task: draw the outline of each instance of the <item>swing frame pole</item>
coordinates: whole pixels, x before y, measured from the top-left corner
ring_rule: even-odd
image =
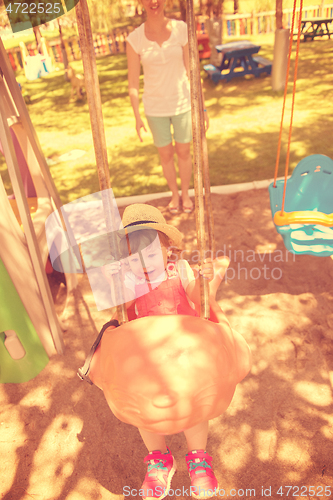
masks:
[[[103,208],[107,231],[109,246],[116,260],[120,259],[117,237],[115,233],[115,212],[110,191],[110,179],[105,136],[102,111],[102,107],[96,61],[94,49],[88,5],[86,0],[80,0],[75,7],[84,72],[86,92],[89,109],[96,163],[102,199]],[[115,295],[117,304],[117,316],[120,324],[128,322],[127,312],[125,304],[120,300],[122,288],[122,284],[120,278],[115,281]]]
[[[195,212],[198,248],[200,255],[200,261],[202,265],[206,257],[206,243],[205,220],[205,215],[203,193],[203,172],[204,156],[202,140],[204,134],[203,105],[201,82],[200,76],[198,46],[196,36],[195,19],[194,15],[193,0],[186,0],[187,14],[189,56],[191,99],[192,121],[193,147],[194,184],[195,196]],[[209,299],[209,283],[200,273],[200,316],[205,319],[209,319],[210,314]]]
[[[211,197],[209,168],[208,157],[208,149],[206,135],[205,131],[204,108],[203,98],[201,93],[202,103],[200,108],[201,116],[200,115],[201,123],[201,141],[203,153],[203,171],[204,189],[205,193],[204,196],[206,212],[208,233],[208,247],[210,251],[212,259],[214,257],[216,252],[214,224],[213,210],[212,205]]]

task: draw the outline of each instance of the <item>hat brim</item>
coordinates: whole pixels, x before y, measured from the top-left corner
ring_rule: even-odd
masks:
[[[183,236],[181,232],[176,228],[170,225],[161,223],[144,223],[142,224],[138,224],[134,226],[130,226],[120,230],[117,233],[120,238],[123,238],[126,234],[130,234],[134,232],[146,229],[153,229],[161,232],[165,234],[172,242],[175,247],[180,248],[182,244],[182,240]]]

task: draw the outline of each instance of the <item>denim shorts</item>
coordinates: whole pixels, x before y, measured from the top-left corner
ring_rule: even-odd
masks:
[[[187,112],[168,117],[152,117],[146,116],[148,124],[152,133],[154,143],[156,147],[164,147],[172,143],[172,139],[171,124],[173,128],[173,135],[175,142],[183,144],[191,142],[192,138],[191,110],[187,111]]]

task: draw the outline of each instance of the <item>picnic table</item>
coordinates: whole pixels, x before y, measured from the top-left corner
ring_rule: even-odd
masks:
[[[328,36],[330,39],[330,36],[333,32],[330,32],[328,24],[332,24],[333,18],[305,18],[301,20],[301,33],[303,36],[305,41],[308,39],[312,40],[316,37]],[[293,36],[297,35],[296,31]]]
[[[204,68],[215,84],[220,80],[226,80],[228,83],[232,78],[251,74],[258,78],[262,73],[271,74],[272,62],[256,54],[260,51],[261,46],[253,44],[249,41],[238,41],[215,46],[217,51],[223,55],[219,66],[215,66],[211,64],[205,65]]]

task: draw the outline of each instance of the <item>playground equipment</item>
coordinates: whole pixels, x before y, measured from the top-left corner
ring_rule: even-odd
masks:
[[[0,353],[0,383],[19,383],[27,381],[34,377],[45,367],[49,360],[48,356],[17,291],[1,259],[0,260],[0,298],[1,302],[0,315]]]
[[[36,54],[32,55],[29,54],[24,42],[20,42],[21,59],[22,59],[25,75],[28,80],[34,80],[44,76],[48,74],[53,71],[53,66],[51,58],[48,53],[44,37],[42,37],[39,49]]]
[[[273,219],[278,233],[282,235],[287,250],[296,254],[306,254],[320,256],[326,256],[333,255],[333,160],[323,155],[312,155],[300,161],[294,170],[291,177],[288,181],[289,161],[295,98],[301,29],[302,9],[302,0],[298,20],[298,29],[294,76],[292,103],[284,181],[277,181],[283,122],[286,101],[293,37],[290,36],[288,60],[286,80],[275,171],[274,182],[269,186],[270,202]],[[294,5],[291,32],[293,34],[297,0],[294,0]]]
[[[272,183],[269,187],[271,209],[277,230],[282,237],[287,250],[296,254],[307,254],[319,256],[328,256],[333,254],[333,160],[323,155],[312,155],[301,160],[294,170],[287,184],[287,195],[285,201],[285,210],[282,214],[282,205],[284,185],[284,180],[277,181],[275,187]]]
[[[0,137],[1,149],[4,154],[14,194],[9,200],[1,179],[0,183],[0,232],[1,238],[0,253],[1,265],[0,288],[1,301],[0,324],[1,341],[0,346],[1,382],[23,382],[35,376],[45,364],[48,356],[63,352],[63,344],[61,327],[55,311],[52,297],[45,271],[48,254],[44,224],[46,218],[56,207],[60,208],[61,203],[27,111],[25,104],[3,45],[0,38]],[[6,347],[15,344],[18,349],[20,344],[26,353],[22,359],[14,359],[10,354],[11,350]],[[76,287],[77,281],[75,274],[66,274],[67,288],[69,293]],[[7,294],[11,294],[12,300],[8,300]],[[17,322],[20,315],[22,320]]]
[[[201,318],[178,315],[145,317],[128,322],[127,312],[124,304],[117,305],[117,316],[120,326],[114,320],[103,328],[93,347],[85,365],[79,372],[80,378],[90,379],[103,390],[111,409],[119,419],[150,431],[165,434],[178,432],[218,415],[226,410],[232,398],[236,385],[249,371],[251,364],[251,355],[245,340],[239,335],[232,331],[223,313],[217,303],[209,304],[207,280],[200,276],[201,294]],[[76,9],[89,107],[93,132],[97,167],[101,190],[106,228],[110,238],[110,253],[118,260],[117,238],[113,238],[116,216],[110,193],[110,184],[98,82],[87,3],[81,0]],[[208,228],[210,248],[214,248],[213,237],[213,228],[207,160],[200,73],[198,69],[198,52],[192,0],[187,0],[190,56],[195,193],[196,220],[199,250],[202,263],[206,254],[205,215],[203,192],[203,181],[205,188],[205,201],[208,212]]]

